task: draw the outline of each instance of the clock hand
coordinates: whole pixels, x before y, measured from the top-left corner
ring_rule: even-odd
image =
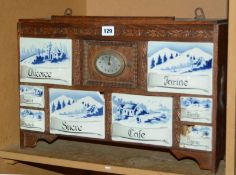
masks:
[[[108,64],[110,67],[111,63],[111,57],[109,56]]]

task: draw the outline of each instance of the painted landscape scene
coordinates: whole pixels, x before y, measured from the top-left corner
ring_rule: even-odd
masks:
[[[30,38],[20,37],[20,57],[21,73],[21,77],[23,82],[27,82],[27,80],[31,82],[49,83],[56,84],[64,84],[69,85],[71,84],[72,60],[72,43],[71,39],[62,39],[40,38]]]
[[[36,110],[27,109],[21,108],[20,111],[20,121],[21,129],[31,130],[35,131],[39,131],[43,132],[45,129],[45,120],[44,111]]]
[[[112,96],[112,140],[117,141],[121,141],[138,143],[155,145],[168,146],[172,146],[172,98],[168,97],[163,97],[145,96],[137,95],[123,94],[114,93]]]
[[[96,92],[93,93],[85,91],[62,90],[56,90],[51,89],[50,98],[50,107],[51,115],[56,116],[58,116],[62,118],[79,119],[99,118],[103,117],[104,113],[104,102],[100,95]],[[61,94],[55,92],[58,92],[61,91]]]
[[[41,86],[32,86],[20,85],[20,100],[21,106],[29,106],[43,108],[44,106],[44,88]]]
[[[173,74],[209,74],[211,71],[213,63],[213,43],[197,43],[177,42],[149,42],[148,49],[148,72],[159,72]]]
[[[180,98],[181,106],[181,120],[184,121],[198,122],[211,123],[212,117],[212,99],[208,98],[189,97],[182,97]]]
[[[50,132],[55,134],[74,135],[97,138],[104,138],[105,134],[105,103],[103,95],[96,91],[67,90],[63,89],[50,89],[50,119],[51,121]]]
[[[212,128],[208,126],[195,125],[193,126],[185,126],[183,129],[183,133],[181,134],[180,141],[180,147],[188,148],[193,149],[203,150],[207,151],[211,151],[212,149]]]
[[[171,107],[172,102],[170,98],[165,99],[164,98],[162,102],[162,98],[149,97],[130,95],[113,94],[112,97],[112,108],[113,120],[117,122],[127,124],[133,126],[146,126],[167,124],[172,121],[172,110],[171,112],[172,105]]]
[[[57,63],[65,62],[71,59],[71,48],[69,40],[61,39],[52,39],[32,38],[21,38],[20,41],[21,46],[20,47],[20,62],[24,64],[36,65],[40,65],[42,64],[46,65],[51,66]]]
[[[187,93],[191,94],[210,95],[212,94],[213,51],[213,43],[193,42],[175,42],[153,41],[148,41],[148,47],[147,70],[148,71],[147,78],[147,87],[148,91],[155,92]],[[203,82],[200,85],[199,82]]]

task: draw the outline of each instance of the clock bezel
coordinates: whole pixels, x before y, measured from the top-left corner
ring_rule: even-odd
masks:
[[[95,56],[94,63],[94,67],[95,67],[97,72],[107,77],[116,77],[120,75],[121,75],[124,70],[126,66],[124,56],[117,52],[118,51],[112,50],[104,50],[100,52]],[[98,64],[96,64],[99,58],[102,58],[100,57],[104,55],[111,55],[115,57],[119,60],[121,66],[120,67],[119,71],[115,72],[116,73],[109,74],[100,70],[97,65]]]

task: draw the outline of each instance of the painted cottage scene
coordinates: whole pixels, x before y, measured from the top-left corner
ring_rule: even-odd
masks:
[[[135,104],[131,102],[126,104],[122,103],[124,104],[119,104],[117,108],[117,114],[118,112],[117,116],[118,116],[116,120],[118,120],[118,121],[123,119],[123,120],[127,119],[131,117],[135,117],[137,122],[137,123],[141,123],[141,119],[140,116],[145,114],[149,114],[148,113],[145,108],[146,108],[145,106],[137,104]]]
[[[128,98],[123,99],[123,95],[119,95],[113,94],[112,100],[113,108],[113,112],[114,120],[117,121],[128,121],[134,123],[138,125],[146,124],[150,125],[151,124],[166,123],[171,120],[171,113],[170,108],[169,108],[164,104],[160,104],[160,100],[158,98],[152,97],[139,96],[135,95],[130,95],[126,94],[126,96],[131,97],[129,101]],[[142,98],[150,98],[150,103],[145,102],[149,100],[145,100],[143,103],[141,99]],[[151,102],[155,102],[156,103],[151,103]],[[135,100],[131,100],[132,98]]]
[[[131,141],[132,138],[133,142],[146,143],[158,144],[159,141],[155,142],[149,140],[165,140],[166,143],[163,143],[163,145],[171,145],[172,141],[169,139],[172,134],[172,99],[167,97],[162,97],[144,96],[124,94],[118,94],[114,93],[112,96],[112,110],[113,140],[124,141]],[[125,130],[131,129],[132,127],[137,129],[148,130],[146,134],[148,138],[138,139],[136,140],[127,135],[128,131],[124,133]],[[161,136],[157,132],[166,134]],[[167,140],[166,137],[170,137]]]

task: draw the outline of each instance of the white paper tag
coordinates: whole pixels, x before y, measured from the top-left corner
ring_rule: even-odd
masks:
[[[115,33],[114,29],[115,31],[114,26],[102,26],[102,36],[114,36]]]

